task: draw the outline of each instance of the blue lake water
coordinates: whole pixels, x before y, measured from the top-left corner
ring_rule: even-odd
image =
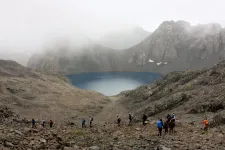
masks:
[[[73,85],[79,88],[84,89],[93,90],[101,93],[107,96],[110,96],[118,94],[123,91],[128,90],[134,89],[139,86],[146,84],[149,84],[158,79],[162,77],[162,75],[157,73],[143,72],[103,72],[99,73],[84,73],[69,75],[67,76],[70,80]]]

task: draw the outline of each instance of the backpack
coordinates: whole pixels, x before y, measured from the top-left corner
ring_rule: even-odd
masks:
[[[92,116],[91,121],[93,121],[93,117]]]

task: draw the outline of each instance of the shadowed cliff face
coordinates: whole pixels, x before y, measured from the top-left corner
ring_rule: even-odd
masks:
[[[92,72],[115,71],[147,71],[164,73],[181,70],[192,69],[197,69],[207,67],[211,67],[223,59],[225,54],[225,29],[218,24],[208,24],[195,26],[191,26],[188,22],[182,21],[164,21],[153,33],[140,43],[128,49],[120,51],[115,50],[98,45],[92,44],[81,48],[63,48],[65,49],[58,48],[38,56],[34,55],[30,60],[28,64],[29,67],[45,71],[50,71],[49,67],[53,71],[60,71],[66,74],[71,74],[81,72]]]

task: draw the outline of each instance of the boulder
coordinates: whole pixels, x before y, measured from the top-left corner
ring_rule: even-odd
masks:
[[[89,150],[100,150],[100,147],[96,146],[93,146],[89,147]]]
[[[11,143],[6,141],[4,144],[6,147],[13,147],[15,146]]]

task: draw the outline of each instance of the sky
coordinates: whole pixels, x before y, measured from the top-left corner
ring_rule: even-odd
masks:
[[[77,38],[81,35],[84,35],[92,39],[97,39],[107,33],[136,26],[140,26],[149,31],[154,31],[164,20],[183,20],[188,21],[192,24],[217,22],[225,26],[225,8],[224,10],[225,0],[0,0],[0,58],[10,56],[16,57],[16,55],[29,55],[37,51],[41,51],[46,43],[60,37]]]

